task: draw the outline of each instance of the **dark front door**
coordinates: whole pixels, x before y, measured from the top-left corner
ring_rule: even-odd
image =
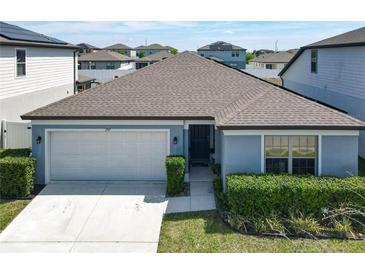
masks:
[[[190,155],[191,163],[194,164],[194,163],[199,164],[208,164],[209,160],[210,146],[210,125],[191,125],[190,128]]]

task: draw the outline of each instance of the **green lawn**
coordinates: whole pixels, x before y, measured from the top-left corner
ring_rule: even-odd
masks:
[[[360,157],[359,158],[359,174],[357,175],[361,176],[365,176],[365,159],[364,159]]]
[[[31,200],[0,200],[0,232],[5,229],[6,226],[21,212],[30,201]]]
[[[294,239],[290,240],[281,238],[260,237],[241,234],[234,231],[222,221],[215,211],[208,212],[186,213],[173,214],[165,215],[161,229],[158,251],[161,252],[249,252],[365,252],[365,241],[327,240]]]

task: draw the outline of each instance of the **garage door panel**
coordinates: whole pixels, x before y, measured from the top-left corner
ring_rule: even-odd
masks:
[[[165,158],[168,153],[168,136],[166,131],[131,131],[101,132],[97,131],[83,132],[52,132],[51,136],[50,161],[50,179],[53,180],[154,180],[165,180]]]

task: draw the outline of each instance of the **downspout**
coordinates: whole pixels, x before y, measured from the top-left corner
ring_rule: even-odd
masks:
[[[75,65],[76,59],[76,53],[79,51],[77,50],[73,52],[73,75],[74,79],[73,83],[74,81],[73,90],[73,94],[76,94],[76,63]]]

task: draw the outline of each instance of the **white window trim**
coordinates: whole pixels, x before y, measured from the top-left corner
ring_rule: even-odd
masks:
[[[226,135],[232,135],[234,136],[238,135],[244,135],[242,136],[249,135],[318,135],[320,134],[326,136],[359,136],[359,130],[223,130],[223,134]]]
[[[15,79],[23,79],[27,77],[28,71],[28,64],[27,66],[28,62],[27,53],[27,48],[15,48],[14,51],[15,55],[14,60],[15,58]],[[25,75],[19,76],[17,76],[17,51],[20,50],[24,50],[25,52]]]
[[[44,174],[45,184],[47,184],[51,183],[50,178],[50,138],[52,132],[103,132],[107,131],[112,132],[165,132],[167,135],[167,155],[170,155],[170,130],[168,129],[119,129],[113,128],[91,129],[64,129],[50,128],[46,128],[45,131],[45,138],[44,142],[45,150],[45,170]]]
[[[189,126],[192,125],[215,125],[215,121],[213,120],[184,120],[184,128],[185,130],[189,129]]]

